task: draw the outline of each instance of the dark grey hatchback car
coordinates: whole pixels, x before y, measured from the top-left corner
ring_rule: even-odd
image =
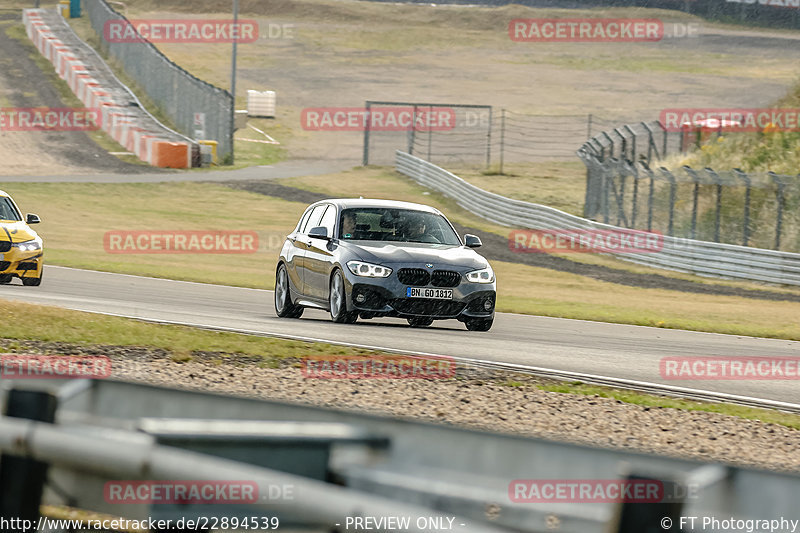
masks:
[[[462,241],[451,224],[441,212],[429,206],[405,202],[359,199],[331,199],[318,202],[308,207],[294,230],[287,238],[282,248],[276,270],[275,309],[279,317],[299,318],[306,307],[328,310],[333,322],[354,323],[358,318],[395,317],[406,318],[411,326],[424,327],[439,319],[456,319],[465,323],[468,330],[487,331],[492,327],[496,298],[496,284],[493,270],[486,259],[474,251],[482,243],[477,236],[467,234]]]

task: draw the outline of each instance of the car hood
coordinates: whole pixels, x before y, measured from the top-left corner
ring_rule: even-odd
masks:
[[[17,243],[36,239],[38,236],[36,232],[31,229],[28,225],[23,222],[0,222],[0,241],[8,241],[10,236],[10,238],[13,243]]]
[[[469,269],[478,269],[488,267],[488,261],[472,249],[454,245],[435,245],[420,243],[403,243],[368,241],[362,241],[357,244],[349,241],[346,245],[363,261],[382,264],[401,263],[431,263],[436,268],[448,266]]]

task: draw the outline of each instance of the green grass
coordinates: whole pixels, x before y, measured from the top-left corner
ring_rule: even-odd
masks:
[[[48,263],[74,267],[185,280],[263,288],[271,288],[274,283],[275,260],[285,237],[293,228],[306,205],[235,190],[220,185],[192,183],[126,184],[41,184],[9,183],[0,186],[13,196],[22,209],[39,214],[44,221],[36,228],[45,240],[45,256]],[[109,254],[104,247],[104,233],[113,230],[120,231],[237,230],[258,232],[260,249],[254,253],[230,254]]]
[[[761,409],[731,404],[723,404],[693,401],[647,394],[626,390],[586,384],[579,382],[565,382],[552,384],[536,385],[538,389],[548,392],[594,396],[614,399],[625,403],[650,408],[665,409],[677,409],[685,411],[693,411],[715,413],[773,424],[778,424],[794,429],[800,429],[800,416],[775,410]]]
[[[274,338],[243,335],[232,333],[208,331],[186,327],[154,324],[116,317],[0,300],[0,319],[4,325],[1,337],[5,339],[30,340],[48,342],[60,342],[83,345],[144,346],[166,350],[177,362],[189,360],[194,351],[212,351],[227,354],[244,354],[262,357],[265,363],[273,363],[278,359],[289,357],[303,357],[315,355],[360,355],[374,352],[322,343],[311,343]],[[22,349],[12,343],[7,349]]]

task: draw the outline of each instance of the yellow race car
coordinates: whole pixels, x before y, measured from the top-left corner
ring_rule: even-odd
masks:
[[[36,232],[31,229],[28,224],[40,223],[40,218],[35,214],[27,214],[24,221],[16,204],[8,194],[0,189],[0,284],[9,284],[15,276],[20,278],[25,286],[37,286],[41,284],[43,269],[43,242]]]

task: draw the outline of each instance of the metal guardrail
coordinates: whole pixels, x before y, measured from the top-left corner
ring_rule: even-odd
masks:
[[[672,237],[663,235],[663,249],[659,252],[617,254],[620,259],[648,266],[689,273],[698,275],[800,286],[800,254]],[[550,207],[508,198],[480,189],[457,176],[431,163],[397,150],[396,155],[396,170],[428,187],[456,200],[460,206],[488,220],[504,226],[534,229],[594,229],[630,231],[620,227],[597,222],[566,213]]]
[[[0,447],[5,461],[46,464],[49,471],[37,481],[47,504],[64,504],[132,519],[231,515],[234,509],[242,516],[280,516],[281,528],[309,531],[342,531],[347,517],[428,517],[454,519],[453,527],[420,526],[414,519],[406,531],[453,530],[467,533],[501,531],[584,533],[640,533],[644,531],[692,531],[687,527],[678,528],[679,516],[707,516],[758,519],[792,518],[800,485],[800,475],[771,472],[514,436],[331,409],[104,380],[4,380],[3,410],[8,416],[0,417]],[[265,496],[274,486],[292,486],[291,498],[260,498],[251,505],[140,505],[109,503],[104,487],[109,480],[236,480],[254,482]],[[550,481],[621,480],[630,479],[656,480],[665,487],[663,500],[657,503],[600,501],[514,502],[510,488],[516,480]],[[23,482],[8,475],[0,478],[0,494]],[[675,528],[661,528],[663,517],[672,517]],[[38,513],[38,506],[27,506],[29,518]],[[319,466],[309,472],[308,463]]]

